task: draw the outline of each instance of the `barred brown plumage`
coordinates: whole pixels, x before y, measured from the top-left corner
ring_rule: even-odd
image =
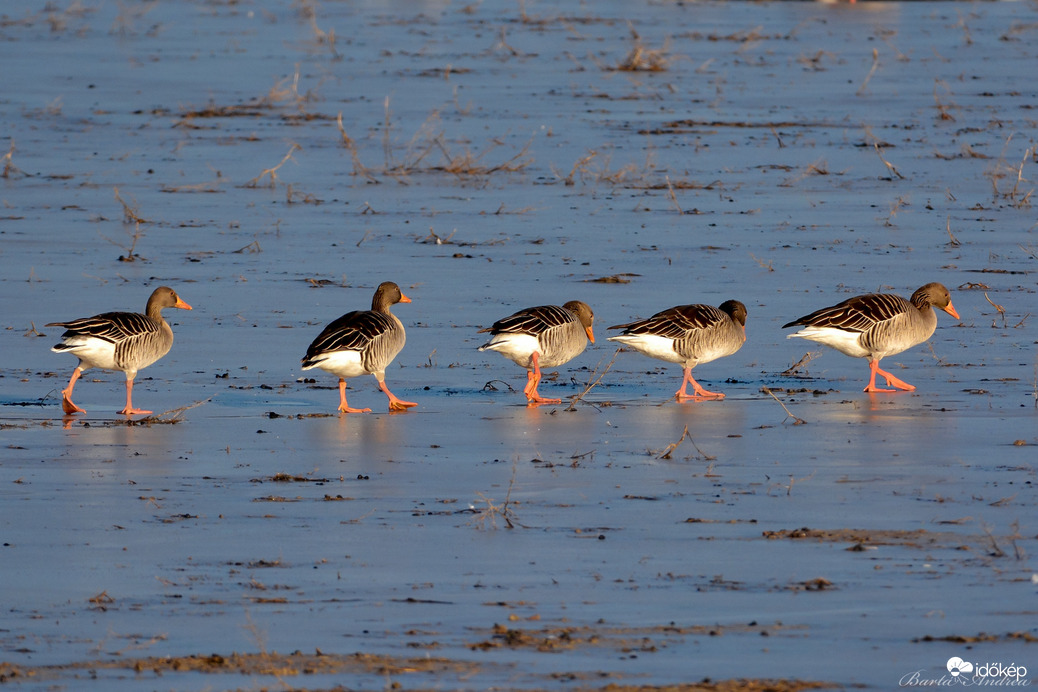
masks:
[[[374,375],[381,389],[388,397],[390,411],[399,411],[418,405],[413,402],[402,401],[390,392],[384,381],[386,368],[403,348],[406,340],[405,330],[399,319],[389,311],[395,303],[410,303],[411,299],[404,295],[397,284],[383,281],[374,293],[371,311],[353,311],[342,316],[330,323],[309,346],[302,360],[303,371],[316,367],[338,376],[340,398],[339,411],[345,413],[370,412],[370,408],[358,409],[348,407],[345,392],[347,378],[367,374]]]
[[[609,338],[653,358],[680,364],[684,367],[682,384],[674,396],[680,401],[699,398],[723,398],[725,394],[706,390],[693,379],[691,371],[696,365],[709,362],[736,353],[746,340],[745,328],[747,313],[745,305],[737,300],[727,300],[718,307],[700,304],[677,306],[661,311],[646,319],[608,327],[625,330],[619,335]],[[694,387],[694,395],[688,395],[685,388],[690,384]]]
[[[127,415],[152,413],[146,410],[135,409],[132,404],[133,381],[138,371],[157,361],[169,352],[173,342],[173,333],[160,312],[170,307],[191,310],[191,306],[186,303],[170,288],[164,286],[156,289],[149,298],[144,314],[120,312],[110,312],[66,322],[54,322],[46,325],[66,328],[61,342],[52,347],[52,352],[69,352],[78,357],[79,362],[67,386],[62,392],[62,407],[66,414],[86,412],[73,403],[71,397],[76,382],[84,371],[95,368],[125,372],[126,378],[126,406],[119,413]]]
[[[528,371],[527,382],[524,391],[530,405],[549,403],[560,403],[561,399],[549,399],[541,397],[537,391],[541,376],[541,367],[553,367],[564,364],[583,352],[588,340],[594,343],[593,326],[594,316],[590,306],[580,301],[570,301],[561,306],[547,305],[523,309],[494,323],[491,327],[482,329],[478,333],[492,333],[491,341],[479,347],[480,351],[490,350],[497,351]]]
[[[937,319],[932,307],[937,307],[959,320],[959,315],[952,304],[949,290],[940,283],[929,283],[916,290],[910,300],[891,294],[869,294],[854,297],[832,306],[821,309],[786,324],[782,328],[801,325],[806,327],[786,338],[800,337],[828,345],[851,357],[864,357],[869,360],[871,375],[865,392],[892,392],[896,390],[878,388],[875,383],[876,375],[882,375],[888,385],[907,391],[915,390],[914,386],[904,382],[878,367],[879,361],[885,356],[899,353],[930,338],[937,326]]]

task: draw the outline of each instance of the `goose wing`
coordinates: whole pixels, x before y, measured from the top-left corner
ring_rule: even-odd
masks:
[[[389,315],[373,311],[355,311],[346,314],[330,323],[310,345],[303,363],[318,355],[344,350],[363,351],[375,339],[393,329],[395,325]]]
[[[624,324],[612,326],[607,329],[624,329],[624,334],[637,335],[649,335],[673,339],[679,339],[692,332],[708,329],[722,323],[729,318],[727,314],[712,305],[692,305],[676,306],[659,312],[648,318]]]
[[[888,294],[869,294],[852,298],[833,306],[821,309],[784,325],[783,328],[801,325],[823,328],[829,328],[858,333],[864,332],[878,324],[908,313],[912,306],[907,300],[896,295]]]
[[[482,329],[479,333],[489,332],[495,335],[500,334],[520,334],[538,337],[552,329],[561,327],[575,322],[575,316],[569,310],[556,306],[548,305],[528,308],[497,321],[489,328]]]
[[[161,327],[156,321],[142,314],[121,312],[110,312],[66,322],[50,323],[45,326],[54,326],[66,328],[66,332],[61,336],[65,339],[73,337],[91,337],[115,344],[131,339],[137,338],[160,331]]]

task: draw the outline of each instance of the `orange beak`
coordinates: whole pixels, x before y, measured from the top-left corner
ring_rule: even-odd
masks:
[[[945,312],[949,314],[953,317],[957,319],[961,319],[959,315],[954,307],[950,301],[946,307],[942,308]]]
[[[590,326],[585,328],[586,333],[591,343],[595,343],[594,333],[593,335],[592,326],[591,328]]]
[[[183,309],[190,310],[194,309],[190,305],[185,302],[178,296],[177,301],[173,307]]]
[[[410,298],[405,295],[401,293],[401,297],[399,302],[404,303],[411,303],[412,301]]]

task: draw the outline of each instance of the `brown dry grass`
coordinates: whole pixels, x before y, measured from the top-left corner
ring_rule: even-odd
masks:
[[[3,165],[3,170],[0,176],[5,179],[25,177],[28,175],[13,164],[13,156],[15,149],[15,144],[12,138],[8,152],[2,157]]]
[[[1010,135],[1007,139],[1003,148],[1003,152],[993,166],[985,172],[992,185],[994,197],[1005,201],[1012,207],[1020,209],[1030,208],[1034,188],[1029,186],[1030,181],[1024,176],[1025,164],[1036,161],[1038,149],[1032,145],[1025,150],[1018,164],[1009,163],[1007,159],[1007,153],[1014,135]]]
[[[286,163],[291,160],[294,152],[302,148],[301,146],[293,142],[289,150],[278,164],[270,168],[265,169],[257,176],[245,183],[244,187],[251,188],[259,187],[264,177],[269,177],[268,187],[272,189],[276,187],[278,180],[278,170]]]
[[[339,112],[337,126],[342,146],[350,153],[354,176],[365,177],[370,183],[381,183],[380,176],[393,178],[404,184],[409,176],[436,173],[447,173],[464,182],[480,181],[498,173],[520,173],[533,164],[533,158],[528,154],[534,138],[501,160],[491,162],[487,160],[492,152],[506,145],[501,137],[491,138],[487,147],[477,153],[464,144],[461,151],[455,151],[440,126],[438,111],[433,111],[404,146],[395,143],[392,113],[388,96],[385,100],[381,144],[384,164],[380,167],[369,166],[363,162],[357,140],[349,135]]]

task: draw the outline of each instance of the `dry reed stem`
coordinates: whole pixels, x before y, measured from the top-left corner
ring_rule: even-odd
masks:
[[[497,43],[493,47],[490,52],[493,53],[501,49],[510,54],[511,56],[516,57],[525,54],[523,54],[508,43],[506,39],[506,30],[503,25],[500,30],[500,37]]]
[[[416,239],[416,243],[441,245],[446,244],[450,244],[453,237],[457,233],[457,228],[453,229],[449,235],[445,237],[438,235],[430,226],[429,234],[422,238]]]
[[[884,227],[894,227],[892,220],[897,214],[901,208],[909,204],[904,196],[898,196],[895,201],[891,206],[891,208],[887,218],[884,222]]]
[[[477,156],[467,149],[462,156],[452,156],[440,135],[434,141],[447,161],[442,170],[458,177],[485,176],[500,172],[518,172],[530,166],[533,161],[526,156],[533,142],[532,138],[514,155],[502,162],[495,165],[483,165],[479,163],[489,152],[501,145],[499,141],[494,141],[492,146]]]
[[[1032,395],[1034,399],[1034,406],[1037,411],[1038,409],[1038,362],[1037,360],[1034,368],[1035,376],[1033,382],[1033,391]]]
[[[138,224],[145,223],[151,223],[150,221],[140,216],[138,210],[139,206],[132,206],[125,201],[120,194],[118,188],[113,188],[115,199],[122,205],[124,216],[124,223],[134,223]]]
[[[1033,188],[1021,196],[1020,185],[1027,180],[1022,176],[1025,163],[1035,155],[1035,147],[1030,147],[1026,150],[1019,166],[1010,165],[1006,160],[1006,153],[1014,135],[1010,134],[1007,138],[999,158],[992,168],[985,172],[985,176],[990,178],[995,198],[1010,199],[1010,205],[1017,208],[1026,208],[1030,206],[1030,199],[1033,193]],[[999,189],[998,181],[1007,176],[1007,172],[1011,172],[1015,179],[1012,189],[1004,192]]]
[[[537,209],[536,207],[524,207],[514,210],[508,210],[504,202],[502,203],[497,210],[493,212],[493,215],[522,215],[533,211]]]
[[[498,380],[489,380],[491,381],[486,382],[481,391],[498,391],[498,388],[494,386],[494,382],[500,383],[506,386],[509,392],[514,392],[516,391],[511,384],[506,381]]]
[[[1022,207],[1022,206],[1030,206],[1029,199],[1033,193],[1033,189],[1027,192],[1022,198],[1018,199],[1020,184],[1026,180],[1023,176],[1023,172],[1024,164],[1030,159],[1034,157],[1035,151],[1035,147],[1032,146],[1026,150],[1022,159],[1019,165],[1015,170],[1017,174],[1015,183],[1009,195],[1010,198],[1015,202],[1014,206]]]
[[[87,599],[89,603],[93,604],[92,609],[103,611],[107,611],[109,605],[115,602],[115,599],[108,595],[106,590],[103,591]]]
[[[962,28],[966,45],[973,45],[973,40],[969,28],[966,24],[965,19],[962,15],[961,11],[959,11],[959,22],[953,26]]]
[[[377,183],[381,182],[371,173],[370,169],[363,165],[360,158],[356,143],[347,133],[344,127],[342,117],[342,112],[340,111],[337,117],[337,125],[341,135],[343,145],[350,154],[353,165],[353,170],[352,175],[365,177],[370,182]]]
[[[131,262],[143,258],[135,252],[136,244],[145,235],[141,227],[141,223],[152,223],[140,216],[137,206],[131,206],[120,195],[118,188],[114,188],[114,195],[116,199],[122,205],[124,216],[124,225],[133,224],[133,231],[129,233],[131,241],[129,246],[117,242],[101,234],[103,238],[114,245],[124,249],[126,254],[118,257],[118,261]]]
[[[158,423],[173,424],[179,421],[181,415],[185,412],[205,404],[212,400],[212,396],[195,402],[192,404],[169,410],[159,414],[150,415],[135,421],[136,424],[149,424]]]
[[[950,365],[944,358],[937,355],[932,342],[928,344],[928,348],[933,358],[940,366],[945,367]]]
[[[873,48],[873,62],[871,68],[862,84],[859,88],[856,93],[860,96],[864,94],[869,82],[878,68],[879,62],[879,58],[878,49]]]
[[[949,106],[942,104],[938,95],[938,86],[943,85],[947,90],[947,85],[940,80],[935,80],[933,96],[938,111],[940,120],[954,122],[955,118],[948,112]]]
[[[587,172],[587,165],[599,154],[595,151],[591,150],[588,155],[578,160],[573,166],[570,172],[563,180],[563,181],[566,186],[570,186],[574,185],[574,178],[578,171],[582,173]]]
[[[677,441],[669,444],[657,457],[659,459],[671,459],[672,452],[676,450],[685,439],[690,436],[687,424],[684,427],[682,434]]]
[[[300,71],[300,64],[296,63],[293,75],[279,80],[271,88],[266,95],[247,104],[240,106],[229,106],[220,108],[217,112],[231,115],[247,113],[248,109],[272,108],[277,104],[284,101],[289,101],[295,104],[300,110],[306,102],[314,98],[308,91],[305,95],[299,93]],[[284,87],[285,83],[290,81],[289,87]]]
[[[668,190],[668,194],[669,198],[680,215],[684,213],[678,201],[672,185],[668,174],[665,178]]]
[[[774,272],[773,261],[765,261],[756,257],[756,256],[750,253],[751,258],[758,263],[761,267],[765,269],[769,272]]]
[[[28,174],[25,173],[13,164],[13,154],[15,150],[15,144],[12,138],[9,150],[2,158],[3,164],[4,164],[2,173],[0,173],[0,177],[7,179],[13,177],[28,177]]]
[[[777,401],[787,414],[787,418],[793,418],[794,422],[793,425],[802,425],[807,423],[806,421],[794,415],[778,397],[773,393],[771,389],[765,386],[766,387],[762,387],[762,391],[768,394]],[[784,424],[786,419],[782,420]]]
[[[615,361],[621,349],[617,348],[608,364],[599,373],[600,360],[599,363],[591,373],[583,391],[579,394],[572,396],[570,405],[564,411],[575,411],[577,403],[582,400],[591,390],[601,382],[606,373],[608,373]]]
[[[485,530],[489,519],[490,528],[497,529],[495,516],[500,516],[504,521],[507,528],[511,529],[523,525],[519,522],[515,513],[509,506],[511,504],[510,497],[515,482],[518,465],[518,458],[514,458],[513,462],[512,471],[504,502],[500,505],[494,504],[493,500],[477,490],[477,495],[487,506],[477,516],[478,529]]]
[[[158,0],[153,0],[150,2],[139,3],[128,7],[121,2],[117,2],[119,11],[109,30],[109,34],[128,35],[136,35],[134,24],[137,20],[142,18],[152,10],[159,5]]]
[[[264,169],[261,174],[246,183],[244,187],[253,188],[258,187],[260,182],[265,176],[269,176],[270,179],[268,187],[272,189],[276,187],[278,178],[277,172],[285,163],[291,159],[294,152],[298,149],[302,149],[301,146],[293,142],[289,150],[280,162],[272,168]]]
[[[388,94],[384,100],[384,116],[383,139],[383,149],[385,170],[388,171],[392,169],[392,151],[390,135],[392,126],[391,123],[390,100]]]
[[[769,486],[769,494],[772,487],[785,488],[787,496],[791,496],[792,490],[795,483],[810,480],[817,473],[814,471],[807,476],[798,479],[791,475],[789,477],[789,484],[776,483]]]
[[[896,60],[903,62],[910,62],[910,57],[901,52],[893,43],[888,36],[885,35],[881,37],[883,41],[895,54]],[[895,36],[896,32],[894,32]]]
[[[905,179],[905,177],[888,161],[884,158],[880,149],[878,142],[874,142],[873,145],[874,150],[887,168],[893,175],[900,179]]]
[[[648,49],[639,43],[634,46],[625,58],[612,69],[623,72],[660,72],[665,71],[671,61],[665,54],[667,50],[667,44],[660,50]]]
[[[634,44],[626,57],[612,69],[625,72],[637,72],[641,71],[654,72],[665,71],[670,61],[665,54],[669,48],[669,39],[665,40],[662,48],[658,50],[648,49],[642,44],[640,36],[634,26],[629,21],[628,25]]]
[[[687,424],[684,427],[681,437],[675,442],[667,446],[661,454],[656,457],[659,459],[671,459],[673,453],[685,439],[688,439],[699,455],[706,461],[716,461],[716,456],[708,455],[702,451],[694,441],[690,433]]]
[[[984,296],[988,303],[994,307],[1002,318],[1002,328],[1006,328],[1006,312],[1003,306],[994,303],[989,297],[985,290]],[[997,320],[992,322],[992,328],[997,328]]]
[[[946,220],[946,230],[950,240],[948,244],[953,247],[959,247],[961,244],[959,240],[955,236],[952,232],[950,226],[950,215]]]
[[[342,58],[341,54],[336,49],[336,41],[335,30],[331,29],[326,32],[318,27],[316,19],[316,10],[314,9],[309,14],[311,28],[314,34],[315,40],[318,45],[327,45],[333,56],[337,60]]]
[[[808,165],[803,172],[794,178],[781,182],[778,187],[791,187],[805,179],[810,175],[829,175],[827,163],[824,159],[821,159]]]
[[[821,355],[821,351],[815,352],[807,352],[799,361],[788,368],[779,375],[784,376],[795,376],[801,369],[805,369],[809,362]]]
[[[257,254],[263,252],[257,239],[251,242],[251,243],[236,250],[232,251],[232,254]]]

